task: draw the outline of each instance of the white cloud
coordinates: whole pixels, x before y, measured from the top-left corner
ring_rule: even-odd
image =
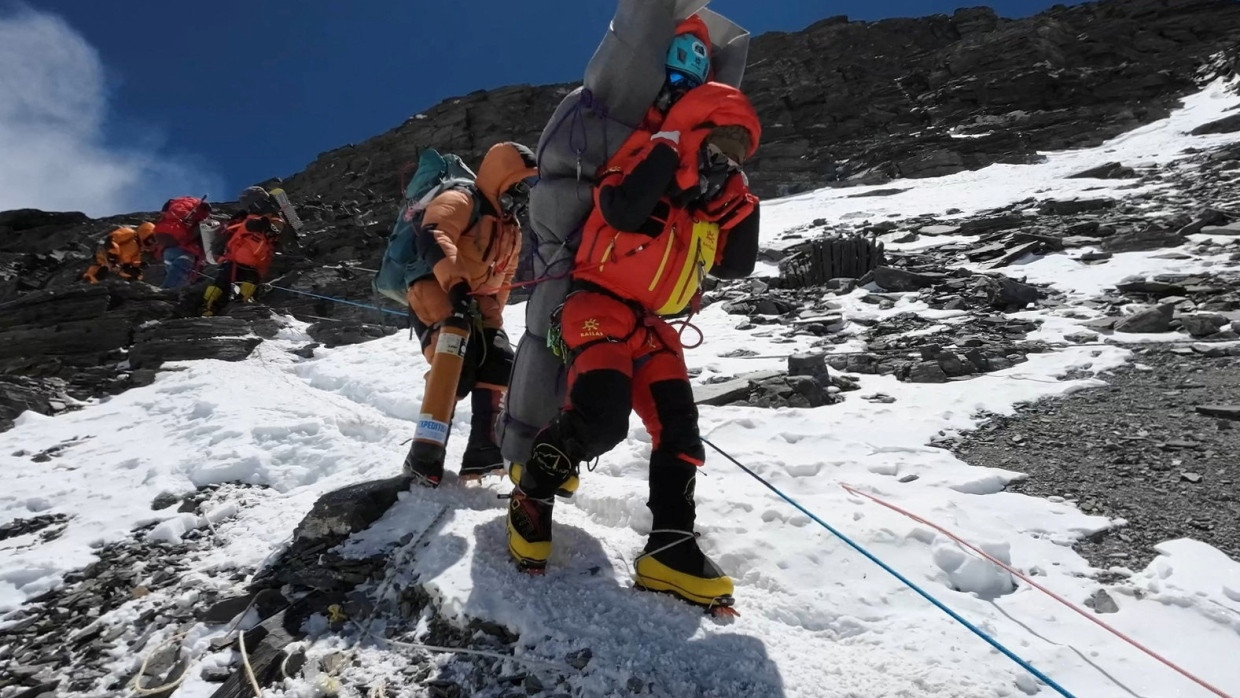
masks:
[[[23,8],[0,16],[0,211],[18,208],[82,211],[93,216],[157,209],[172,194],[222,190],[218,178],[195,165],[161,153],[158,142],[119,147],[106,142],[103,127],[108,108],[103,64],[95,48],[58,16]]]

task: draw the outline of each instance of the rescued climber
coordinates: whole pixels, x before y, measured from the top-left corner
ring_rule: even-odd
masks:
[[[165,289],[179,288],[192,282],[195,274],[202,266],[203,254],[199,225],[211,215],[211,206],[204,199],[186,196],[167,200],[161,210],[161,217],[156,221],[154,232],[165,269],[165,274],[161,287]]]
[[[126,280],[141,280],[143,271],[147,264],[144,254],[154,254],[156,247],[154,236],[154,223],[144,222],[137,229],[127,226],[121,226],[111,231],[101,243],[95,254],[94,262],[83,274],[81,278],[93,284],[111,274]]]
[[[495,423],[507,387],[514,354],[504,327],[503,312],[519,261],[522,238],[521,225],[527,214],[530,188],[538,176],[534,156],[528,147],[511,141],[493,145],[484,156],[473,187],[451,187],[435,196],[428,204],[415,237],[416,249],[434,273],[411,282],[406,295],[427,361],[433,360],[441,328],[446,321],[466,321],[472,326],[459,379],[456,384],[455,401],[470,395],[472,411],[470,432],[459,470],[461,479],[476,479],[505,468],[496,440]],[[422,456],[416,439],[406,458],[403,471],[421,485],[437,487],[444,474],[443,459]]]
[[[277,248],[283,238],[294,234],[292,227],[284,218],[275,199],[262,187],[252,186],[242,192],[238,201],[241,209],[224,224],[221,235],[214,241],[220,264],[213,282],[203,291],[203,316],[213,316],[222,311],[232,298],[234,284],[238,287],[240,298],[246,302],[252,301],[261,284],[266,280]]]
[[[568,361],[567,405],[535,438],[530,459],[518,470],[508,512],[509,553],[523,570],[536,573],[544,570],[551,550],[553,497],[575,488],[580,464],[606,453],[626,437],[630,410],[637,412],[650,435],[649,502],[654,524],[645,549],[636,561],[635,580],[644,588],[675,593],[685,600],[708,607],[731,604],[732,582],[700,549],[696,540],[695,477],[705,458],[679,333],[662,318],[695,306],[706,274],[722,278],[741,278],[753,272],[758,250],[758,207],[740,167],[756,150],[761,132],[758,117],[746,97],[732,86],[706,81],[709,66],[681,60],[706,54],[704,37],[680,35],[674,41],[668,56],[670,107],[660,122],[635,131],[597,174],[594,209],[584,227],[574,266],[574,285],[558,312],[559,350]]]

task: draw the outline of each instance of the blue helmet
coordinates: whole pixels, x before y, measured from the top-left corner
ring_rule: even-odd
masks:
[[[706,82],[710,66],[708,46],[691,33],[679,34],[672,40],[666,59],[669,81],[674,85],[684,81],[688,82],[690,87],[698,86]]]

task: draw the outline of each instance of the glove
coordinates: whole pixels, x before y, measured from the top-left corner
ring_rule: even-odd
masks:
[[[721,83],[709,82],[690,90],[671,107],[659,129],[663,131],[675,131],[679,133],[678,151],[681,155],[681,165],[677,172],[676,179],[677,186],[683,191],[688,191],[698,184],[698,154],[704,142],[716,124],[748,124],[755,143],[760,135],[756,115],[747,99],[735,88]]]
[[[452,315],[456,317],[463,318],[468,316],[472,299],[470,295],[471,289],[467,283],[462,282],[456,284],[449,289],[448,294],[449,302],[452,309]]]
[[[703,202],[698,208],[698,216],[704,220],[715,222],[725,229],[732,222],[744,219],[753,209],[757,202],[756,198],[749,192],[745,175],[739,171],[729,177],[723,188],[717,196],[710,200]]]

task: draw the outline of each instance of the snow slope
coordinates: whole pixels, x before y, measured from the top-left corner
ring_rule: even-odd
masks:
[[[491,619],[521,634],[521,656],[562,664],[567,653],[589,647],[594,659],[564,687],[579,695],[619,695],[644,685],[652,695],[885,697],[890,696],[994,697],[1052,693],[1019,667],[713,452],[697,488],[702,546],[736,579],[739,618],[722,625],[671,599],[630,591],[629,570],[650,526],[645,478],[650,441],[635,418],[628,439],[584,476],[579,494],[556,505],[555,551],[545,578],[521,576],[507,561],[504,540],[504,481],[408,492],[375,528],[398,533],[438,503],[451,511],[407,572],[429,587],[449,617]],[[292,321],[277,340],[266,342],[244,363],[190,362],[172,366],[153,384],[51,419],[28,412],[0,440],[0,522],[49,512],[71,516],[65,535],[42,544],[34,534],[0,541],[0,614],[11,610],[93,559],[92,550],[154,520],[154,539],[175,540],[189,527],[212,525],[222,545],[197,559],[204,584],[217,584],[222,571],[255,567],[281,546],[320,493],[398,472],[421,400],[425,363],[405,334],[298,358],[287,351],[309,341],[300,325]],[[973,428],[979,412],[1012,413],[1015,404],[1102,384],[1101,380],[1059,380],[1068,370],[1106,371],[1129,358],[1122,347],[1076,347],[1037,356],[1008,370],[942,385],[905,384],[889,376],[862,376],[862,390],[839,405],[814,409],[702,408],[703,435],[1079,696],[1203,696],[1205,691],[960,548],[926,527],[843,490],[845,483],[912,510],[992,552],[1079,605],[1100,587],[1093,569],[1069,547],[1074,540],[1113,524],[1066,503],[1001,491],[1018,473],[971,466],[926,442],[944,433]],[[965,214],[1031,197],[1125,196],[1122,183],[1063,179],[1064,175],[1116,159],[1131,165],[1167,163],[1186,146],[1206,147],[1236,136],[1187,137],[1187,129],[1217,118],[1240,100],[1216,83],[1170,117],[1091,150],[1051,154],[1041,166],[1009,166],[897,184],[908,192],[883,198],[849,199],[865,189],[828,189],[764,205],[764,243],[777,244],[785,231],[816,219],[896,218],[959,207]],[[1120,609],[1105,620],[1229,693],[1240,695],[1240,564],[1201,542],[1167,541],[1150,567],[1110,590]],[[698,381],[784,365],[781,358],[802,345],[772,336],[769,328],[743,331],[716,304],[698,318],[708,342],[688,355]],[[1085,296],[1135,272],[1193,271],[1226,259],[1168,260],[1127,252],[1100,266],[1083,266],[1060,254],[1022,265],[1029,277]],[[228,480],[271,486],[243,492],[205,521],[149,508],[154,495]],[[948,324],[964,317],[930,309],[909,295],[887,311],[860,301],[860,289],[842,300],[845,316],[877,318],[911,310]],[[357,656],[369,677],[399,676],[402,653],[366,648]],[[1037,338],[1055,340],[1079,327],[1057,310],[1022,313],[1045,321]],[[221,628],[200,628],[184,644],[207,663],[224,660],[205,644]],[[174,695],[207,697],[215,688],[194,676]],[[506,316],[513,336],[520,335],[524,306],[512,306]],[[897,398],[892,404],[872,404],[853,396],[877,391]],[[286,695],[318,695],[309,682],[289,681]],[[113,670],[133,672],[139,657],[118,657]],[[40,464],[30,455],[60,445],[64,451]],[[740,346],[770,358],[723,358]],[[454,425],[463,434],[470,417],[466,400]],[[341,639],[323,638],[310,654],[339,647]],[[373,546],[395,546],[395,534],[371,536]],[[458,460],[465,439],[452,439],[448,462]],[[124,607],[104,621],[124,622],[132,610]]]

